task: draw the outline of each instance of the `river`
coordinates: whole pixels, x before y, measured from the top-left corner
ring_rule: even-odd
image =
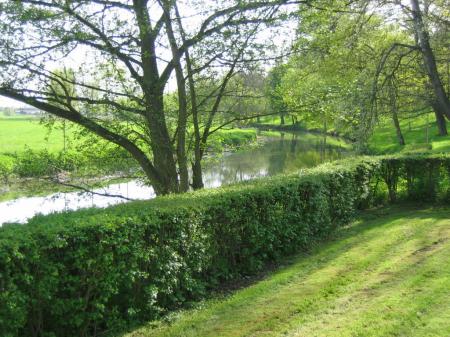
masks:
[[[324,162],[339,159],[353,154],[346,143],[339,139],[305,132],[271,132],[258,135],[259,145],[247,147],[236,152],[225,153],[216,159],[210,159],[204,166],[204,183],[207,188],[217,187],[223,185],[251,179],[283,173],[294,172],[302,168],[312,167]],[[103,196],[98,194],[106,194],[121,195],[127,198],[139,200],[149,199],[154,197],[153,189],[135,180],[123,183],[115,184],[94,190],[97,194],[82,192],[55,193],[47,196],[31,197],[24,197],[0,203],[0,225],[9,222],[25,223],[28,219],[38,214],[47,214],[90,207],[105,207],[116,204],[126,202],[125,198]]]

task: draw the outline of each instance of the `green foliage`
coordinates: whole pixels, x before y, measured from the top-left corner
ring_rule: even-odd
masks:
[[[224,147],[234,148],[242,146],[254,141],[256,141],[257,135],[256,130],[252,129],[231,129],[229,130],[224,129],[220,130],[211,135],[211,136],[208,140],[208,146],[212,151],[217,152],[221,152]]]
[[[6,184],[11,176],[12,176],[13,172],[13,159],[9,156],[4,155],[0,155],[0,181],[2,181]]]
[[[347,224],[357,208],[372,204],[378,195],[385,199],[387,187],[397,195],[397,199],[425,197],[429,200],[449,199],[450,156],[416,156],[409,157],[362,158],[327,164],[298,174],[262,179],[221,188],[158,198],[150,201],[136,202],[104,209],[92,209],[46,216],[37,216],[24,225],[11,224],[0,228],[0,335],[5,336],[92,336],[106,330],[122,328],[127,325],[155,318],[166,312],[203,297],[207,291],[215,288],[224,281],[258,272],[266,264],[289,254],[307,249],[320,239],[331,236],[337,227]]]
[[[56,153],[49,152],[48,150],[34,151],[30,149],[26,149],[26,150],[14,156],[15,157],[13,169],[13,173],[20,177],[40,177],[53,175],[61,171],[71,171],[75,170],[77,166],[83,164],[79,157],[72,153],[66,153],[62,152]]]
[[[390,202],[394,202],[399,199],[403,199],[415,201],[423,201],[425,200],[429,202],[440,201],[444,202],[450,200],[450,156],[441,154],[433,155],[416,154],[400,156],[390,157],[383,160],[379,172],[379,181],[383,182],[388,192],[388,197]]]
[[[287,65],[283,64],[280,64],[271,69],[268,76],[268,80],[266,86],[266,94],[267,94],[270,106],[272,112],[278,112],[280,115],[280,124],[284,124],[284,118],[287,114],[288,107],[283,99],[283,94],[284,88],[281,89],[282,79],[288,69]]]
[[[38,177],[53,176],[61,172],[77,173],[80,175],[86,175],[95,176],[115,173],[133,169],[137,166],[124,150],[117,148],[109,148],[96,152],[78,152],[72,151],[62,152],[50,152],[46,150],[37,151],[28,149],[20,153],[8,156],[13,159],[9,165],[11,174],[20,177]],[[6,161],[3,165],[8,165]],[[0,168],[0,172],[4,171]]]

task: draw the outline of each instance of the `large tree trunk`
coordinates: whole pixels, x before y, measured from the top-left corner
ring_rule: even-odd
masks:
[[[425,68],[433,89],[436,99],[436,103],[439,107],[439,109],[450,121],[450,101],[445,91],[437,69],[436,61],[429,40],[428,32],[424,24],[422,14],[419,3],[419,0],[411,0],[412,14],[413,15],[414,27],[418,40],[418,44],[420,48]]]
[[[164,110],[162,93],[159,97],[152,95],[152,101],[148,103],[151,104],[152,108],[147,116],[149,122],[148,125],[150,132],[154,166],[157,172],[159,181],[155,182],[151,181],[157,195],[173,193],[179,193],[179,188],[178,177],[174,155],[175,154],[165,120],[163,112]]]
[[[192,162],[192,187],[194,190],[201,189],[204,187],[202,172],[201,159],[196,158],[194,162],[193,164]]]
[[[444,136],[448,135],[445,118],[443,114],[440,110],[440,106],[437,104],[433,102],[432,105],[433,109],[435,114],[437,127],[438,127],[438,131],[440,136]]]

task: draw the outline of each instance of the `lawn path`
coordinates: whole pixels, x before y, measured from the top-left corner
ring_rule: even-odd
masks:
[[[254,285],[241,290],[224,300],[209,301],[202,309],[188,311],[174,315],[170,324],[165,323],[153,324],[130,333],[126,337],[157,336],[209,337],[268,336],[312,337],[362,336],[366,337],[375,336],[450,336],[450,208],[415,210],[411,208],[398,209],[371,213],[340,233],[340,238],[332,242],[319,246],[308,256],[297,257],[293,263]]]

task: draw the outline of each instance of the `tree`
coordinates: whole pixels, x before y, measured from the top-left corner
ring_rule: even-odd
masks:
[[[283,99],[282,79],[285,74],[287,70],[287,65],[283,64],[279,64],[274,67],[270,70],[268,77],[267,89],[266,90],[270,105],[271,110],[278,113],[280,117],[280,124],[283,125],[285,124],[285,118],[288,112],[288,108],[287,105]]]
[[[363,141],[368,133],[360,134],[358,128],[370,108],[370,96],[373,74],[375,70],[378,53],[392,37],[392,32],[384,28],[379,17],[365,14],[364,8],[349,8],[345,6],[314,9],[302,12],[299,20],[298,37],[295,48],[296,52],[289,60],[285,74],[282,79],[281,92],[291,114],[296,114],[301,121],[311,127],[320,128],[326,131],[332,128],[345,132]]]
[[[409,6],[397,0],[392,1],[382,1],[377,4],[382,8],[397,8],[397,12],[402,14],[397,14],[399,21],[403,21],[403,28],[410,32],[414,39],[414,43],[403,43],[399,41],[395,41],[385,52],[381,57],[377,74],[381,72],[384,65],[388,59],[395,55],[394,51],[401,49],[406,50],[406,54],[413,52],[418,53],[423,61],[417,63],[417,72],[419,77],[423,71],[428,78],[429,83],[425,85],[428,94],[424,100],[428,102],[428,104],[434,111],[439,132],[441,136],[447,135],[445,116],[448,117],[449,100],[442,83],[434,50],[431,45],[431,41],[429,31],[432,24],[434,27],[435,31],[439,31],[440,25],[446,22],[438,13],[445,12],[445,5],[440,4],[440,1],[423,1],[423,11],[418,0],[411,0]],[[433,4],[435,14],[431,14],[429,9]],[[397,57],[403,58],[402,53],[397,53]],[[445,45],[445,42],[441,41],[441,45]],[[400,63],[402,60],[394,61]],[[371,96],[375,96],[375,91]],[[376,75],[376,81],[378,80]]]
[[[400,117],[413,118],[432,109],[434,110],[439,131],[441,135],[447,134],[442,101],[436,96],[444,97],[445,91],[439,80],[444,71],[446,44],[445,33],[448,22],[441,13],[445,13],[443,1],[434,0],[432,13],[424,5],[422,25],[411,25],[409,21],[414,22],[411,7],[397,0],[385,1],[368,0],[348,3],[340,1],[329,3],[319,1],[299,13],[295,52],[288,62],[286,71],[281,80],[281,93],[290,113],[295,114],[310,127],[323,127],[326,131],[327,125],[355,137],[362,152],[374,127],[382,118],[388,117],[393,120],[400,144],[404,144],[404,140],[400,127]],[[419,41],[429,41],[427,46]],[[433,32],[431,37],[427,35],[429,31]],[[392,23],[394,17],[398,23]],[[433,68],[433,58],[436,62]],[[418,33],[419,27],[423,32]]]
[[[185,29],[189,15],[180,14],[177,6],[179,2],[171,0],[151,1],[147,0],[119,1],[96,0],[88,1],[46,1],[25,0],[0,3],[0,95],[12,98],[79,125],[106,140],[122,147],[138,162],[157,194],[175,193],[188,190],[188,178],[186,144],[186,135],[188,122],[188,104],[187,95],[195,86],[195,73],[216,61],[217,57],[210,58],[194,70],[188,53],[209,41],[232,41],[237,37],[244,42],[251,37],[239,35],[240,29],[247,27],[246,31],[255,33],[254,27],[265,21],[270,23],[276,20],[275,13],[281,6],[303,2],[284,0],[252,1],[228,0],[208,4],[210,9],[205,10],[205,3],[198,1],[191,3],[192,8],[201,7],[197,14],[201,18],[199,23],[189,31]],[[176,78],[178,98],[178,113],[174,120],[169,120],[164,104],[164,93],[173,72]],[[74,69],[74,77],[67,77],[53,70],[54,66],[69,65]],[[237,63],[246,53],[246,44],[239,43],[243,50],[235,54]],[[204,143],[203,137],[196,137],[197,142]],[[68,88],[74,88],[76,96],[71,94]]]
[[[436,59],[429,40],[429,34],[423,19],[423,15],[420,6],[419,0],[411,0],[411,13],[414,24],[414,28],[417,44],[420,49],[423,60],[423,63],[430,81],[436,100],[434,103],[435,110],[438,115],[445,115],[450,121],[450,102],[443,85],[437,68]]]

